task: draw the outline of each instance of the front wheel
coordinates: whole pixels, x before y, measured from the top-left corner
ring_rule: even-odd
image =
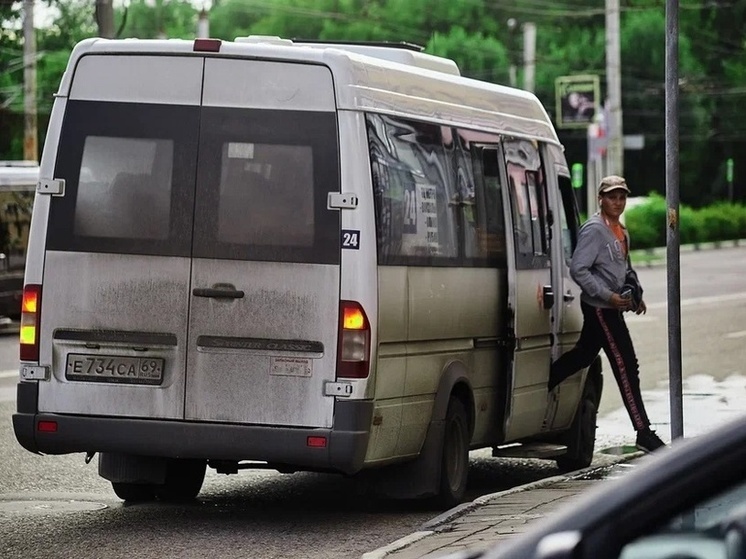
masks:
[[[440,489],[437,500],[439,505],[450,508],[460,503],[463,499],[466,489],[469,464],[468,454],[469,448],[469,439],[468,418],[466,410],[461,400],[452,397],[447,408],[443,441],[441,466]]]
[[[557,458],[557,465],[564,473],[588,467],[592,462],[595,445],[596,428],[598,408],[598,400],[595,387],[589,378],[587,379],[584,387],[583,394],[570,429],[563,438],[563,442],[567,445],[567,453]]]

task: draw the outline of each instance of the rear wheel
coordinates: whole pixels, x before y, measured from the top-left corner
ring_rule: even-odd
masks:
[[[441,466],[440,491],[437,499],[439,504],[447,508],[453,507],[462,501],[466,490],[469,464],[468,456],[469,446],[469,439],[468,418],[466,410],[461,400],[452,397],[447,409],[443,442]]]
[[[154,488],[152,484],[140,484],[132,483],[112,482],[112,486],[114,491],[117,496],[127,502],[143,502],[155,500]]]
[[[206,468],[206,460],[168,459],[166,466],[165,484],[154,486],[155,495],[161,500],[171,502],[181,502],[193,500],[200,492],[204,479]]]
[[[592,462],[595,444],[596,427],[598,408],[598,399],[595,387],[591,380],[587,378],[581,400],[570,430],[566,434],[563,441],[567,446],[567,453],[557,458],[557,465],[562,471],[566,472],[588,467]]]

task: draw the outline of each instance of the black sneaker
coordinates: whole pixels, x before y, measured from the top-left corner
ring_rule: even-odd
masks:
[[[647,428],[637,432],[636,443],[637,448],[645,452],[652,452],[659,448],[667,446],[651,429]]]

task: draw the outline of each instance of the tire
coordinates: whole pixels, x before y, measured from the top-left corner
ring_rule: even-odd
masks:
[[[598,399],[595,387],[590,379],[587,379],[582,396],[571,427],[564,436],[562,441],[567,447],[567,453],[557,458],[556,463],[561,471],[568,472],[588,467],[592,461],[594,452],[598,409]]]
[[[121,499],[130,503],[151,501],[155,499],[154,489],[152,484],[139,484],[133,483],[111,482],[115,494]]]
[[[203,483],[206,470],[206,460],[168,459],[166,467],[166,474],[164,484],[154,486],[155,496],[162,501],[171,502],[185,502],[193,500],[199,493]]]
[[[466,489],[469,466],[469,438],[468,417],[463,403],[458,399],[452,397],[448,405],[445,422],[442,451],[440,485],[437,501],[438,505],[449,508],[460,504],[464,497]]]

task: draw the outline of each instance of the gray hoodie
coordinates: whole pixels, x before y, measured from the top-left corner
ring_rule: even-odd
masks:
[[[581,300],[592,306],[606,308],[614,308],[610,301],[612,293],[619,293],[624,285],[628,263],[622,246],[599,213],[589,218],[581,227],[578,237],[577,245],[572,257],[570,269],[571,277],[582,289]],[[624,231],[628,250],[630,243],[629,235],[625,227]]]

